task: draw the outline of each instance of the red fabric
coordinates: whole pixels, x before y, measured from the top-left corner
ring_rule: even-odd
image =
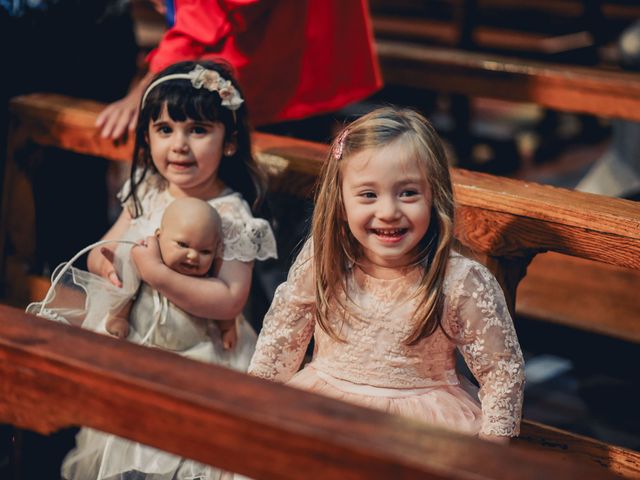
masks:
[[[223,58],[234,66],[243,89],[253,123],[259,125],[300,118],[336,110],[352,102],[365,98],[381,87],[382,83],[373,43],[367,0],[175,0],[176,17],[174,26],[167,31],[160,44],[147,58],[151,71],[158,71],[173,63],[184,60]]]

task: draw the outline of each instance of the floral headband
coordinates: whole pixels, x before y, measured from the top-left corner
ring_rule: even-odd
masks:
[[[166,81],[176,79],[183,79],[190,80],[193,87],[197,89],[204,88],[211,92],[217,91],[221,99],[221,105],[233,112],[235,117],[235,112],[241,105],[244,101],[237,89],[233,85],[230,80],[225,79],[216,71],[207,69],[200,65],[196,65],[191,72],[171,74],[161,77],[150,84],[143,95],[141,105],[144,107],[146,99],[150,91],[158,85]]]

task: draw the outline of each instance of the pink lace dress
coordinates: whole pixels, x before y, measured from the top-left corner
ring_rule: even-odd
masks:
[[[347,285],[352,307],[351,315],[340,314],[337,307],[329,320],[346,342],[333,341],[314,321],[315,302],[310,254],[311,248],[308,242],[289,272],[288,280],[277,289],[272,305],[266,317],[249,370],[250,374],[346,401],[466,433],[514,436],[519,433],[524,379],[524,363],[515,331],[501,288],[491,273],[482,265],[454,252],[450,257],[445,284],[446,299],[442,324],[452,338],[450,340],[441,329],[411,347],[402,342],[415,327],[411,317],[416,305],[412,295],[421,273],[416,270],[401,278],[386,280],[374,278],[355,267]],[[459,377],[455,369],[455,351],[457,347],[480,385],[479,391]],[[314,359],[298,372],[311,336],[315,338]]]

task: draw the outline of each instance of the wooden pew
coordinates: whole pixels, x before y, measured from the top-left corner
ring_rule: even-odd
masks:
[[[0,421],[46,434],[68,425],[85,425],[132,439],[184,456],[260,479],[451,479],[492,478],[526,480],[540,478],[615,478],[612,474],[519,448],[509,448],[429,427],[398,417],[362,408],[211,365],[200,363],[166,352],[140,346],[24,314],[10,307],[0,307]]]
[[[438,92],[460,94],[518,102],[529,102],[562,111],[640,121],[640,74],[628,73],[592,68],[549,63],[447,48],[430,47],[409,42],[395,41],[377,41],[377,48],[386,83],[403,85],[434,90]]]
[[[461,170],[453,169],[453,176],[456,199],[458,205],[456,235],[464,246],[483,258],[500,280],[513,307],[517,286],[533,256],[542,251],[552,251],[640,271],[640,205],[633,202],[607,198]],[[34,94],[13,99],[11,103],[12,122],[11,145],[13,155],[30,142],[59,147],[121,161],[129,160],[131,153],[131,144],[115,145],[99,137],[94,127],[94,120],[103,105],[54,95]],[[640,475],[640,457],[638,453],[542,425],[524,421],[521,438],[515,443],[528,449],[540,449],[562,459],[575,459],[630,478]],[[325,145],[267,135],[255,134],[255,145],[259,160],[269,173],[272,187],[303,195],[309,193],[314,178],[327,152]],[[3,226],[11,210],[7,200],[12,182],[6,176]],[[123,434],[124,426],[120,426],[114,433]],[[87,423],[105,429],[105,424]],[[635,323],[636,336],[640,326]]]
[[[556,57],[580,59],[582,50],[597,48],[617,37],[622,29],[629,25],[633,19],[640,17],[640,7],[629,2],[619,2],[576,0],[456,0],[406,1],[370,0],[370,6],[374,32],[378,39],[410,40],[425,44],[454,47],[468,47],[467,41],[479,50],[507,53],[517,53],[527,56],[552,58]]]

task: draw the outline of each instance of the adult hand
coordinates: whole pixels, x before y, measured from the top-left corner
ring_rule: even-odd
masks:
[[[153,77],[153,73],[149,72],[135,85],[131,89],[125,97],[108,105],[98,116],[95,124],[103,138],[109,138],[116,140],[123,138],[128,133],[133,133],[136,127],[138,119],[140,103],[143,94]]]

